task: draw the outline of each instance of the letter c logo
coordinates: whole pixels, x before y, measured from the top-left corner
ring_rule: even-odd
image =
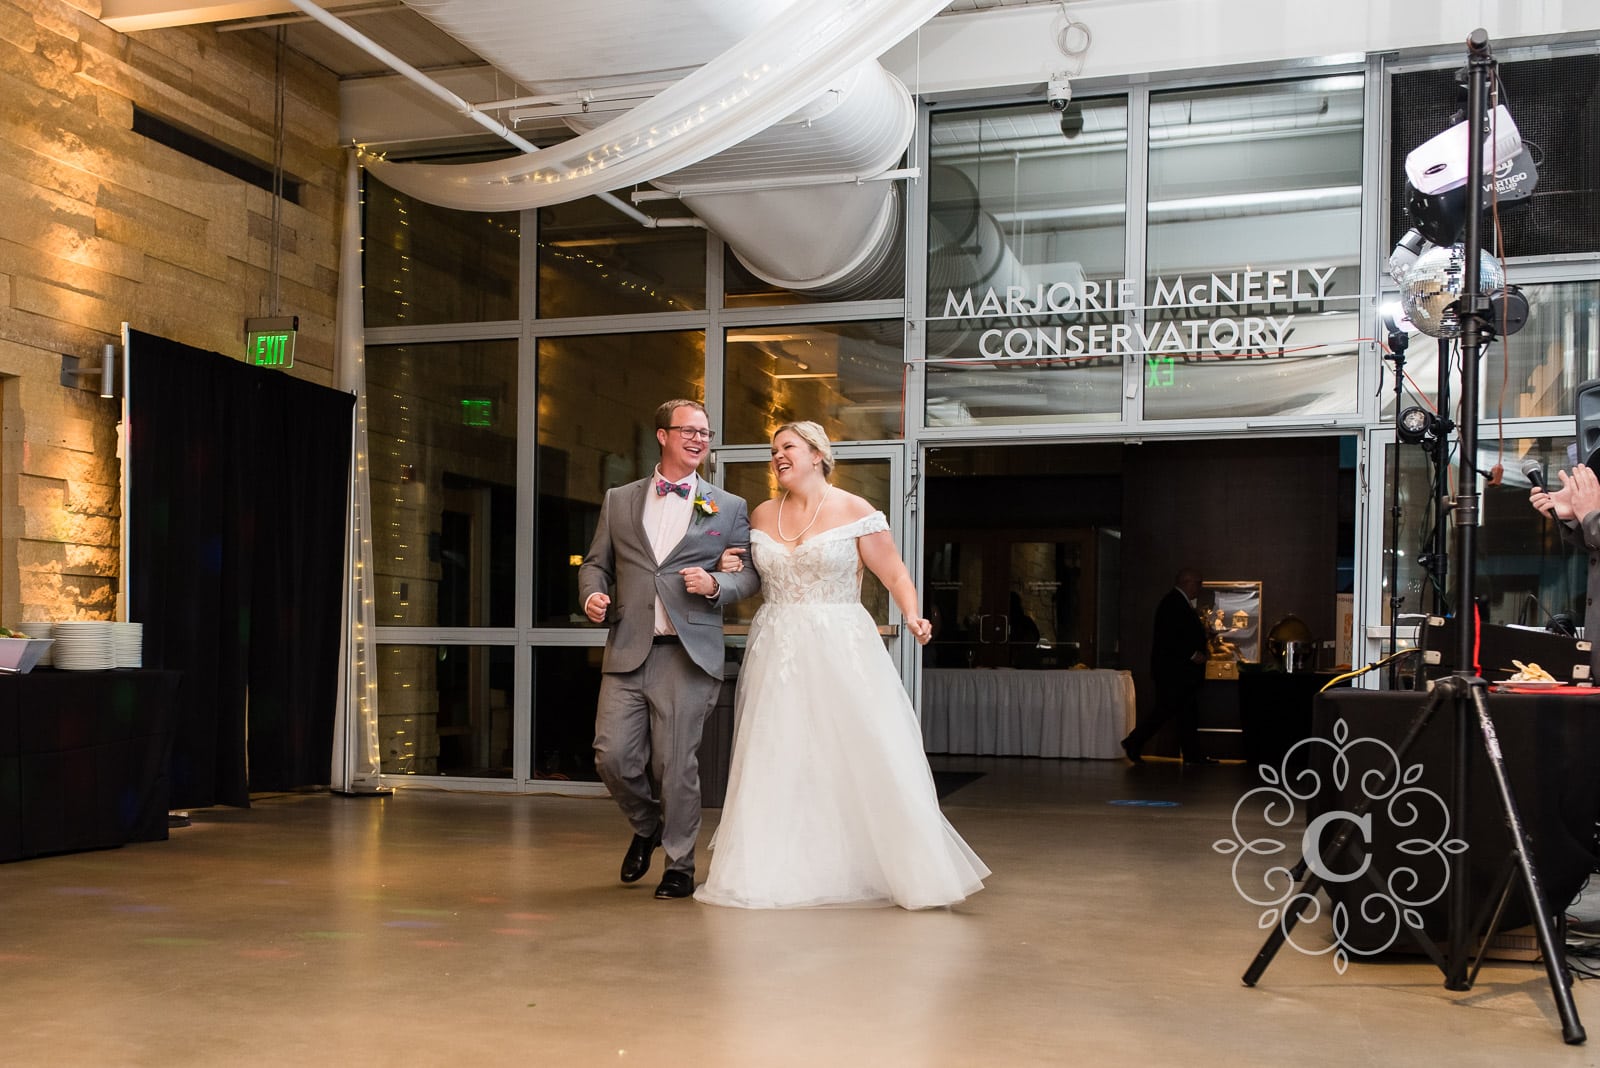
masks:
[[[1324,813],[1311,822],[1304,833],[1302,845],[1302,854],[1311,870],[1325,882],[1334,883],[1352,882],[1365,874],[1371,863],[1371,855],[1365,856],[1360,867],[1354,873],[1342,874],[1333,872],[1323,864],[1320,850],[1322,838],[1328,825],[1338,820],[1347,820],[1353,823],[1362,831],[1362,843],[1370,846],[1372,833],[1372,818],[1370,813],[1358,817],[1351,811],[1337,810]]]

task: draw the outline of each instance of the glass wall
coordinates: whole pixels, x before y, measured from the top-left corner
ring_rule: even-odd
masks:
[[[767,444],[777,426],[789,421],[810,420],[823,424],[831,441],[888,440],[902,437],[905,381],[903,320],[754,327],[731,330],[726,334],[725,409],[723,440],[725,444]]]
[[[1146,319],[1139,347],[1147,350],[1142,412],[1147,419],[1355,413],[1356,381],[1360,322],[1359,279],[1364,79],[1353,76],[1155,93],[1150,98]]]
[[[1600,282],[1528,283],[1520,287],[1530,307],[1526,324],[1519,331],[1482,349],[1479,360],[1479,411],[1482,418],[1529,418],[1566,415],[1574,411],[1574,389],[1582,382],[1600,375]],[[1437,408],[1440,341],[1409,329],[1405,354],[1404,406],[1417,403]],[[1461,388],[1458,340],[1445,343],[1452,353],[1449,394],[1458,404]],[[1395,409],[1392,379],[1385,389],[1383,413],[1391,418]]]
[[[517,289],[520,229],[519,212],[496,214],[456,211],[431,205],[385,186],[369,174],[366,178],[363,226],[364,315],[367,327],[515,320],[518,315]]]
[[[1559,524],[1540,515],[1528,504],[1529,480],[1521,474],[1525,461],[1537,461],[1550,485],[1558,484],[1557,471],[1572,466],[1574,436],[1542,436],[1480,441],[1479,467],[1488,472],[1496,463],[1503,468],[1502,484],[1482,486],[1474,591],[1486,603],[1484,620],[1491,623],[1547,626],[1552,616],[1564,615],[1580,625],[1585,619],[1587,552],[1564,539]],[[1437,565],[1441,553],[1448,562],[1456,551],[1451,526],[1440,527],[1436,473],[1428,448],[1403,442],[1399,448],[1400,473],[1395,504],[1399,513],[1398,542],[1387,526],[1383,536],[1384,595],[1381,622],[1389,624],[1390,588],[1399,589],[1401,624],[1420,614],[1453,614],[1457,608],[1460,563]],[[1392,480],[1395,445],[1386,445],[1379,454],[1386,480]],[[1455,486],[1454,473],[1444,485]]]
[[[542,318],[681,311],[705,308],[705,230],[692,227],[646,227],[599,200],[592,198],[541,209],[538,213],[538,316]],[[686,214],[676,202],[652,202],[651,215],[664,218],[684,218]]]
[[[835,482],[880,506],[898,526],[927,449],[1070,441],[1079,444],[1254,433],[1249,420],[1271,416],[1289,431],[1338,426],[1382,439],[1394,422],[1393,385],[1369,336],[1380,294],[1360,292],[1361,278],[1379,278],[1395,215],[1361,199],[1392,182],[1404,146],[1369,129],[1370,116],[1398,115],[1394,83],[1410,98],[1450,86],[1442,55],[1437,70],[1399,70],[1386,57],[1336,75],[1131,84],[1058,113],[1042,100],[932,106],[914,159],[922,183],[899,191],[927,211],[903,220],[901,251],[852,292],[790,292],[756,277],[723,240],[694,225],[645,227],[596,199],[504,216],[449,211],[414,202],[369,180],[366,196],[367,363],[379,634],[387,674],[381,687],[383,770],[397,774],[593,783],[592,724],[604,633],[580,615],[576,579],[607,489],[647,474],[657,461],[653,410],[672,396],[706,400],[713,412],[721,482],[754,504],[775,493],[764,451],[774,426],[814,418],[844,447]],[[1541,254],[1506,249],[1532,308],[1527,327],[1483,355],[1481,411],[1496,442],[1479,461],[1515,473],[1484,493],[1479,582],[1499,622],[1581,608],[1583,565],[1530,510],[1516,473],[1525,454],[1562,462],[1575,386],[1600,374],[1600,252],[1581,227]],[[1003,554],[977,536],[945,537],[923,511],[923,559],[909,560],[948,645],[975,616],[974,648],[932,650],[966,662],[1038,667],[1117,663],[1115,639],[1077,584],[1114,554],[1045,521]],[[1358,584],[1357,628],[1376,624],[1389,607],[1371,602],[1394,562],[1403,613],[1432,606],[1426,556],[1439,518],[1425,452],[1377,447],[1355,473],[1339,523],[1366,523]],[[1561,182],[1508,209],[1506,234],[1528,236],[1570,216]],[[1556,56],[1521,99],[1568,100],[1596,60]],[[1403,404],[1435,402],[1438,345],[1412,337]],[[1558,144],[1564,119],[1556,104],[1517,114],[1525,139]],[[1368,499],[1399,458],[1400,536],[1390,536],[1386,502]],[[982,551],[984,601],[975,608],[942,595],[974,579]],[[890,621],[888,598],[869,574],[865,601],[881,625]],[[927,318],[907,323],[883,298],[910,295]],[[731,612],[733,658],[758,599]],[[651,200],[649,213],[679,222],[683,205]],[[1585,171],[1560,181],[1591,193]],[[1032,646],[1006,635],[1039,629]],[[519,280],[537,299],[519,304]]]
[[[378,649],[378,688],[380,767],[383,774],[488,778],[510,778],[513,767],[513,711],[515,699],[513,649],[475,645],[380,645]]]
[[[593,335],[541,339],[537,346],[538,437],[535,482],[538,488],[535,578],[535,624],[542,627],[593,626],[581,614],[578,596],[578,567],[592,540],[606,490],[648,475],[660,458],[653,417],[659,404],[673,398],[701,399],[705,364],[703,331]]]
[[[599,782],[593,759],[594,724],[600,684],[603,648],[591,646],[534,648],[534,713],[531,768],[534,779],[579,782]]]
[[[1128,111],[1126,99],[1121,97],[1081,102],[1081,125],[1063,126],[1062,115],[1043,103],[934,113],[929,129],[926,424],[930,427],[1119,419],[1128,310],[1138,299],[1118,285],[1125,266]]]
[[[384,626],[433,627],[506,627],[514,624],[517,460],[517,346],[513,340],[370,346],[366,353],[369,446],[377,623]]]

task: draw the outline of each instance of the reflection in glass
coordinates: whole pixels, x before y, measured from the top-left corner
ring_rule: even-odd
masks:
[[[894,522],[890,492],[891,466],[889,460],[836,458],[837,462],[829,480],[835,486],[864,498]],[[759,503],[780,495],[770,463],[739,462],[725,464],[724,485],[728,490],[745,499],[752,512]],[[889,623],[889,602],[887,591],[871,572],[863,569],[862,600],[877,625],[884,626]],[[759,595],[738,602],[724,612],[727,625],[748,625],[762,602]]]
[[[535,621],[538,626],[593,626],[582,615],[578,601],[578,565],[591,544],[605,490],[648,475],[661,457],[654,422],[657,405],[674,398],[703,398],[704,336],[700,331],[596,335],[541,339],[538,344],[538,437],[535,481],[538,488],[535,575]]]
[[[1485,418],[1503,413],[1505,417],[1565,416],[1574,412],[1574,391],[1577,384],[1600,375],[1600,284],[1585,282],[1519,284],[1530,305],[1528,320],[1522,330],[1483,349],[1480,358],[1480,414]],[[1428,406],[1437,406],[1440,342],[1419,332],[1411,332],[1406,351],[1406,407],[1425,396]],[[1459,358],[1452,360],[1451,398],[1460,398]],[[1391,378],[1385,383],[1384,415],[1393,418],[1394,400]],[[1386,374],[1392,374],[1392,366],[1386,365]]]
[[[801,292],[784,288],[758,277],[745,266],[731,248],[724,250],[724,305],[729,308],[764,307],[810,304],[842,299],[891,299],[901,297],[904,291],[904,226],[899,231],[899,247],[893,257],[885,261],[874,274],[870,288],[841,293],[829,291],[824,293]]]
[[[1105,540],[1093,528],[1064,529],[1047,540],[1032,540],[1014,530],[930,530],[925,561],[925,583],[934,636],[923,656],[925,666],[947,668],[1065,669],[1081,664],[1090,667],[1106,666],[1114,658],[1115,597],[1100,598],[1096,577],[1103,565],[1115,566],[1115,558],[1096,560]],[[1106,620],[1113,621],[1110,633],[1104,630]]]
[[[604,649],[600,647],[547,647],[534,649],[534,728],[531,766],[534,779],[598,782],[593,756],[594,726]]]
[[[1541,517],[1528,503],[1529,481],[1521,472],[1527,459],[1539,460],[1549,485],[1559,485],[1557,470],[1570,467],[1573,436],[1508,439],[1504,442],[1481,437],[1478,466],[1485,471],[1497,463],[1503,466],[1503,484],[1481,486],[1481,524],[1477,532],[1478,562],[1475,572],[1475,593],[1487,601],[1486,622],[1547,627],[1552,616],[1564,613],[1583,623],[1586,597],[1587,553],[1562,541],[1558,522]],[[1439,590],[1435,574],[1424,565],[1427,555],[1441,546],[1447,555],[1455,552],[1455,530],[1449,523],[1437,539],[1434,533],[1438,515],[1432,469],[1424,449],[1414,444],[1385,445],[1381,461],[1386,480],[1393,478],[1393,448],[1400,448],[1398,560],[1390,528],[1385,524],[1382,621],[1387,627],[1390,615],[1389,580],[1391,561],[1396,565],[1401,625],[1417,614],[1454,610],[1458,573],[1453,561],[1447,578],[1448,596]]]
[[[927,423],[931,426],[1069,421],[1120,418],[1123,355],[1111,353],[1110,330],[1128,316],[1115,297],[1125,263],[1127,106],[1121,97],[1082,101],[1083,129],[1071,137],[1063,132],[1060,114],[1041,104],[936,113],[931,120],[927,351]],[[991,289],[998,299],[984,307]]]
[[[693,310],[705,308],[705,231],[692,227],[647,228],[594,198],[539,209],[538,316],[542,318]],[[650,204],[652,216],[686,215],[680,204],[668,201]]]
[[[797,420],[811,420],[822,424],[833,442],[896,439],[902,436],[905,369],[903,364],[904,326],[901,320],[755,327],[730,330],[726,338],[725,423],[724,441],[728,444],[766,444],[779,424]]]
[[[1480,436],[1478,466],[1485,471],[1498,462],[1505,468],[1501,485],[1482,487],[1481,523],[1477,533],[1479,563],[1475,577],[1475,595],[1488,601],[1486,620],[1494,623],[1548,626],[1552,615],[1566,614],[1579,624],[1584,624],[1588,554],[1582,547],[1562,540],[1560,522],[1541,516],[1528,502],[1530,482],[1522,472],[1525,462],[1537,459],[1550,486],[1560,486],[1558,471],[1574,466],[1575,437],[1509,439],[1502,443]]]
[[[376,622],[391,626],[511,626],[514,622],[517,356],[515,340],[372,346],[366,349],[369,451],[373,509]]]
[[[1141,347],[1151,350],[1143,377],[1144,416],[1151,419],[1337,414],[1356,411],[1363,106],[1363,78],[1350,76],[1151,94],[1146,314]]]
[[[488,213],[449,210],[408,197],[365,173],[363,263],[365,324],[371,327],[513,320],[518,316],[517,292],[520,216],[518,212]]]
[[[378,647],[378,688],[380,767],[382,774],[508,778],[512,775],[513,650],[509,647],[446,645],[390,646]]]

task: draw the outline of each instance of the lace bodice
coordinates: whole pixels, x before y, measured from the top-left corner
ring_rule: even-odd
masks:
[[[752,553],[761,577],[761,593],[767,605],[786,604],[810,605],[859,603],[862,565],[856,543],[858,537],[890,529],[882,512],[874,512],[857,520],[822,532],[805,541],[791,551],[779,540],[759,530],[752,530],[751,543]]]

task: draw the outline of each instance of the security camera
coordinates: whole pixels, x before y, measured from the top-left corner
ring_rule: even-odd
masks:
[[[1047,100],[1052,109],[1059,112],[1067,110],[1072,98],[1072,93],[1070,80],[1064,77],[1054,77],[1047,82],[1046,93]]]

